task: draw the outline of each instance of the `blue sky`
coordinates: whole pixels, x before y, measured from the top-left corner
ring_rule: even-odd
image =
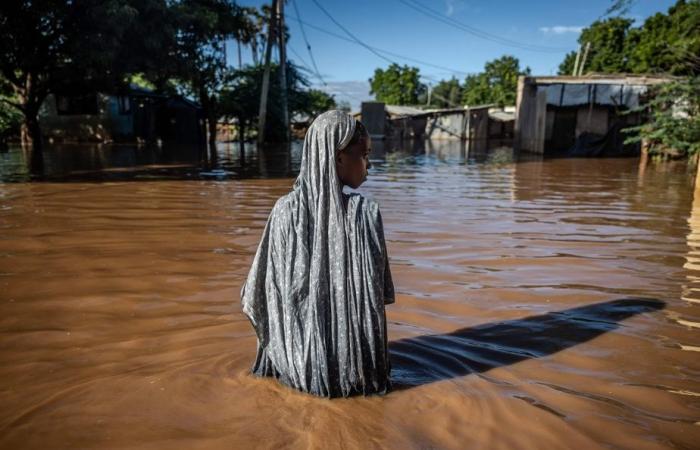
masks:
[[[566,52],[577,48],[577,38],[581,28],[588,25],[605,13],[613,0],[558,1],[472,0],[359,0],[353,1],[317,0],[333,18],[365,44],[381,50],[382,58],[360,45],[337,38],[310,26],[304,28],[324,85],[316,76],[308,75],[315,87],[334,94],[337,100],[348,100],[356,110],[362,100],[371,99],[368,80],[376,68],[389,66],[389,60],[418,67],[426,83],[454,76],[461,80],[469,73],[481,71],[486,62],[506,54],[517,56],[522,66],[529,66],[535,75],[555,74]],[[349,38],[312,0],[288,0],[285,7],[291,38],[288,44],[288,58],[308,67],[312,65],[294,8],[296,2],[301,20],[315,27]],[[636,0],[627,15],[640,23],[647,17],[657,12],[665,12],[676,0]],[[471,29],[472,33],[453,27],[425,15],[410,6],[422,5],[439,13],[439,17],[458,21]],[[237,64],[236,45],[229,45],[229,64]],[[239,0],[241,6],[258,6],[267,2],[252,0]],[[244,63],[251,61],[250,51],[242,51]],[[421,64],[403,57],[415,59],[438,67]],[[495,42],[491,36],[496,36],[506,42]],[[489,34],[486,39],[479,36],[484,32]]]

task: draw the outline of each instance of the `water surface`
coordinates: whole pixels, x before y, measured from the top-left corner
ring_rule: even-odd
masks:
[[[185,150],[94,147],[48,149],[37,168],[18,148],[0,155],[0,386],[0,448],[230,449],[235,448],[448,448],[697,448],[700,437],[700,191],[693,191],[692,175],[682,162],[641,166],[638,159],[519,159],[508,148],[470,156],[458,142],[403,145],[375,143],[372,172],[359,192],[380,202],[398,300],[387,309],[395,391],[387,396],[330,400],[315,398],[248,374],[255,355],[255,336],[239,305],[239,292],[272,204],[290,189],[299,163],[299,146],[259,153],[252,145],[243,156],[235,145],[222,145],[215,156]]]

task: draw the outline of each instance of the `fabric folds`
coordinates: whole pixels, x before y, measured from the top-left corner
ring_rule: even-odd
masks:
[[[300,172],[290,193],[278,199],[268,218],[247,279],[241,290],[242,309],[252,323],[258,338],[256,359],[251,371],[256,375],[274,377],[284,384],[301,391],[324,397],[344,397],[355,394],[387,393],[390,389],[390,365],[387,350],[387,331],[384,305],[395,302],[394,291],[384,237],[382,219],[377,203],[358,194],[345,194],[336,172],[335,153],[347,145],[354,133],[356,121],[343,111],[330,111],[321,115],[312,123],[305,137]]]

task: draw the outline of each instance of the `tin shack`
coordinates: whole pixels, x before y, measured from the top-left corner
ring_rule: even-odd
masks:
[[[645,118],[635,109],[647,99],[652,85],[671,81],[667,76],[600,75],[583,76],[520,76],[518,83],[515,116],[514,145],[516,149],[529,152],[548,155],[595,156],[635,154],[639,152],[639,145],[625,145],[623,129],[640,124]]]

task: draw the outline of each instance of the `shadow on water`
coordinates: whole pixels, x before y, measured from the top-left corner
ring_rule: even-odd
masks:
[[[392,369],[392,383],[395,390],[402,390],[435,382],[452,379],[474,373],[482,373],[494,368],[510,365],[528,359],[544,357],[572,347],[618,328],[622,320],[647,312],[663,309],[666,302],[653,299],[630,298],[610,301],[519,319],[481,325],[457,330],[446,334],[426,335],[402,339],[390,342],[389,347]]]

